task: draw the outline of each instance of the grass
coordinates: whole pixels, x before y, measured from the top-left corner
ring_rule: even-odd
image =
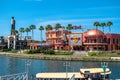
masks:
[[[27,58],[35,59],[50,60],[69,60],[74,61],[72,60],[77,61],[83,60],[86,61],[120,61],[120,60],[111,60],[110,56],[111,57],[118,57],[119,56],[120,58],[120,55],[116,54],[118,53],[108,52],[109,53],[105,52],[100,52],[99,54],[92,56],[86,56],[76,55],[72,55],[72,53],[70,52],[56,52],[56,53],[51,55],[49,54],[14,54],[16,53],[12,54],[13,53],[7,54],[2,53],[4,54],[2,54],[0,53],[1,56],[8,56],[12,57]]]

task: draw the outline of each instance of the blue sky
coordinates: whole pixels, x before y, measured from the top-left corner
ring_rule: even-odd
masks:
[[[11,17],[14,16],[16,21],[16,28],[18,31],[20,27],[24,27],[24,28],[28,27],[32,24],[36,25],[36,29],[37,28],[34,32],[35,36],[34,37],[35,39],[40,40],[40,32],[38,29],[40,25],[47,26],[45,25],[50,24],[54,26],[56,23],[60,23],[63,26],[65,26],[70,23],[74,25],[80,26],[79,25],[83,26],[84,30],[84,31],[95,28],[92,24],[96,21],[103,22],[111,21],[113,22],[113,26],[111,26],[113,34],[114,33],[120,33],[120,4],[120,0],[0,0],[0,36],[5,36],[6,38],[9,34],[10,36],[11,22]],[[105,32],[108,32],[108,28],[105,28]],[[44,38],[45,40],[45,30],[43,33]],[[82,30],[77,30],[78,32]],[[99,29],[103,30],[100,28],[99,28]],[[26,33],[23,34],[26,35]],[[31,33],[28,34],[31,35]],[[73,31],[75,31],[74,29]]]

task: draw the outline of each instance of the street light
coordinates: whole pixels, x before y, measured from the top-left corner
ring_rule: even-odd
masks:
[[[102,62],[101,65],[102,69],[103,67],[104,76],[104,80],[105,80],[105,78],[106,68],[108,67],[108,63],[104,62]]]
[[[68,67],[70,66],[70,62],[65,61],[67,62],[63,63],[63,64],[66,68],[66,80],[67,80],[68,76]]]
[[[31,64],[31,62],[28,58],[26,61],[26,65],[27,69],[26,68],[27,76],[27,80],[29,80],[29,68]]]

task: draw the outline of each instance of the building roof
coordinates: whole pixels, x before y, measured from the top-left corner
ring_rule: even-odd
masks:
[[[94,29],[90,30],[88,30],[85,35],[85,37],[89,37],[98,36],[104,36],[104,33],[102,31]]]

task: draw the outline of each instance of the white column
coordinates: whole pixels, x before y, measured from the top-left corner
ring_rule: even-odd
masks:
[[[8,36],[8,48],[10,48],[10,39],[9,41],[10,36]]]
[[[16,45],[16,37],[14,35],[14,38],[13,49],[17,48],[15,47]]]

